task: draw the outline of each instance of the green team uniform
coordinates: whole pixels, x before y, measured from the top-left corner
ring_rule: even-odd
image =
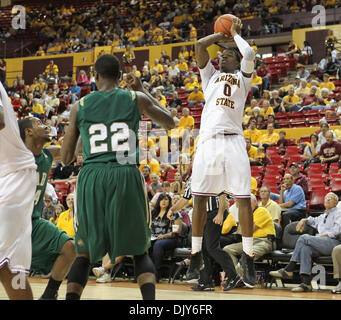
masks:
[[[96,91],[80,99],[77,115],[77,125],[82,139],[84,160],[82,169],[78,175],[76,199],[77,203],[76,214],[76,233],[75,240],[77,252],[89,252],[91,264],[98,261],[108,252],[112,262],[117,256],[128,255],[140,255],[145,253],[150,245],[150,222],[149,209],[145,189],[145,182],[137,166],[138,160],[138,142],[137,135],[140,117],[135,92],[119,89],[115,89],[109,92]]]
[[[35,157],[35,161],[37,165],[37,173],[39,176],[39,183],[36,190],[34,207],[32,215],[32,256],[31,271],[38,273],[48,274],[51,270],[56,259],[65,242],[71,239],[66,233],[58,228],[52,223],[42,218],[41,217],[43,207],[44,197],[47,182],[53,159],[52,155],[47,149],[43,149],[40,155]]]

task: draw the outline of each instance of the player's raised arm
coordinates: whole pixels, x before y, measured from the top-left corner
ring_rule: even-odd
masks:
[[[65,165],[69,165],[76,157],[76,148],[78,140],[80,134],[76,123],[77,116],[77,112],[79,107],[79,102],[75,102],[77,103],[71,108],[70,119],[69,125],[67,127],[65,133],[61,150],[61,155],[62,161]]]
[[[127,81],[130,87],[135,91],[136,91],[137,97],[138,106],[140,114],[142,114],[147,116],[163,128],[169,130],[175,127],[176,124],[169,111],[162,106],[147,90],[145,90],[139,78],[132,74],[127,74]]]
[[[208,47],[216,43],[223,42],[225,42],[230,39],[226,34],[219,32],[202,38],[195,43],[195,55],[198,65],[199,68],[202,69],[205,67],[210,59],[209,54],[207,50]]]
[[[241,68],[240,66],[241,71],[245,77],[251,78],[254,70],[254,66],[255,52],[245,40],[241,37],[237,31],[238,29],[241,30],[242,25],[240,19],[233,19],[232,21],[232,25],[230,31],[231,35],[233,38],[239,50],[243,57],[241,63]]]

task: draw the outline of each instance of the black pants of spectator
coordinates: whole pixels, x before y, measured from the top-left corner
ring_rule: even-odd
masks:
[[[202,250],[204,263],[204,269],[200,271],[200,277],[199,282],[205,284],[211,284],[212,281],[213,271],[214,273],[212,259],[218,263],[226,274],[229,279],[234,279],[237,274],[232,260],[229,254],[222,249],[220,245],[220,238],[221,234],[222,226],[214,223],[213,220],[219,210],[214,210],[207,213],[207,219],[204,231],[203,238],[203,246]]]
[[[179,241],[175,238],[170,238],[172,239],[168,239],[156,240],[151,242],[152,247],[150,251],[155,267],[156,271],[156,277],[159,279],[161,276],[161,268],[163,259],[166,251],[176,249],[179,245]]]
[[[306,210],[304,209],[291,209],[283,211],[282,212],[282,227],[284,231],[285,226],[291,223],[291,222],[298,221],[304,218],[306,218]]]

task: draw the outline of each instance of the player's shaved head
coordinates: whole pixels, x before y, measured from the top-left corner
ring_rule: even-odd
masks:
[[[119,78],[120,74],[120,63],[117,57],[113,55],[109,54],[104,54],[98,58],[95,64],[95,70],[103,79],[112,80],[116,80]]]
[[[32,129],[32,121],[33,117],[29,117],[24,119],[18,120],[18,124],[21,138],[23,141],[24,143],[26,138],[25,130],[28,129]]]

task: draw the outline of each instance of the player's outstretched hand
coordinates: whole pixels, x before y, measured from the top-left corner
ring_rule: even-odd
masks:
[[[139,91],[143,92],[144,90],[143,84],[142,83],[140,79],[133,73],[128,73],[126,78],[127,82],[129,88],[135,91]]]
[[[232,25],[230,31],[232,37],[234,37],[236,35],[241,33],[242,25],[242,23],[240,19],[238,18],[233,18],[232,21]]]

